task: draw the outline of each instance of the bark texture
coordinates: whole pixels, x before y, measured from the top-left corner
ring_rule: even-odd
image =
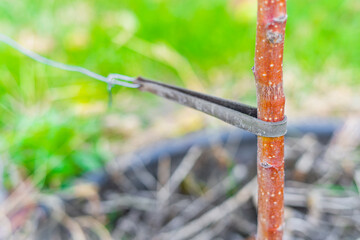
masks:
[[[286,0],[258,0],[258,11],[255,60],[254,72],[257,90],[258,112],[258,118],[265,121],[274,122],[283,120],[284,116],[285,97],[283,91],[283,51],[285,28],[287,16],[286,11]],[[284,137],[272,138],[258,137],[258,158],[257,162],[258,178],[258,221],[257,240],[265,240],[282,239],[283,232],[284,198]]]

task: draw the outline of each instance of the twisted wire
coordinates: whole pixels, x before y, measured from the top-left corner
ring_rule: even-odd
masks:
[[[110,90],[113,85],[117,85],[130,88],[138,88],[140,85],[132,82],[136,79],[135,78],[120,74],[110,74],[106,77],[91,71],[83,67],[75,66],[62,63],[58,62],[42,56],[30,50],[25,48],[9,37],[5,35],[0,33],[0,41],[4,43],[26,56],[40,63],[53,67],[67,71],[80,73],[97,80],[107,83]]]

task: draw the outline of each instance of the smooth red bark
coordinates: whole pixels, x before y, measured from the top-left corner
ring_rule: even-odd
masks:
[[[285,97],[283,91],[283,51],[285,28],[287,16],[286,13],[286,0],[258,0],[258,9],[256,47],[254,72],[257,90],[258,112],[258,117],[264,121],[275,122],[283,120],[284,116]],[[258,158],[257,162],[258,176],[258,221],[257,240],[265,240],[282,239],[283,232],[284,198],[284,137],[270,138],[262,137],[258,137]]]

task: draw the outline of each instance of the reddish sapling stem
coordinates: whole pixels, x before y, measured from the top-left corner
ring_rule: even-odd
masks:
[[[283,91],[283,52],[285,29],[287,16],[286,11],[286,0],[258,0],[258,10],[255,61],[255,65],[253,71],[255,76],[257,91],[258,113],[258,118],[265,121],[274,122],[280,121],[284,119],[285,97]],[[263,137],[258,137],[258,158],[257,162],[258,178],[258,221],[257,240],[267,240],[282,239],[283,232],[284,208],[284,137],[271,138]]]

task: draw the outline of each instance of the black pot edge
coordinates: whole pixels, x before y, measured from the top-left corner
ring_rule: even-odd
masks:
[[[243,130],[231,127],[225,127],[227,128],[215,129],[207,129],[187,134],[181,138],[169,139],[164,140],[134,152],[134,160],[129,168],[135,168],[140,165],[143,166],[148,166],[161,159],[164,155],[177,156],[185,153],[194,145],[201,147],[205,147],[217,142],[218,143],[223,143],[229,140],[230,137],[235,140],[240,138],[242,143],[255,142],[256,136]],[[319,118],[303,121],[299,121],[296,123],[289,125],[287,133],[285,137],[297,137],[305,134],[312,133],[320,139],[328,139],[332,136],[334,132],[342,126],[344,121],[340,119],[325,119]],[[107,184],[109,177],[105,169],[102,169],[97,171],[85,174],[81,179],[84,181],[93,183],[98,185]]]

